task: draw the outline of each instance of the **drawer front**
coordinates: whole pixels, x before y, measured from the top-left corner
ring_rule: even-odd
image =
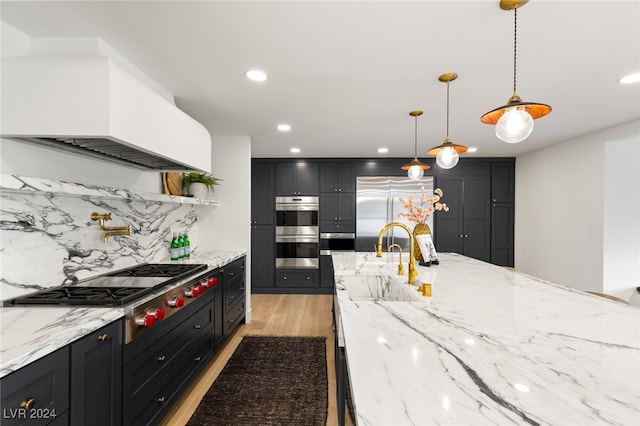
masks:
[[[124,425],[138,425],[157,424],[171,407],[174,401],[181,395],[182,391],[189,383],[191,378],[203,367],[213,354],[214,348],[212,331],[209,327],[209,336],[205,339],[196,339],[181,356],[159,383],[146,393],[140,396],[139,404],[124,417]]]
[[[224,334],[228,337],[228,334],[232,332],[240,323],[243,319],[245,315],[245,304],[244,300],[239,300],[236,304],[232,305],[229,309],[225,314]]]
[[[161,379],[167,370],[173,367],[174,361],[180,357],[182,351],[186,349],[190,341],[200,335],[206,335],[213,326],[213,312],[211,306],[206,306],[177,327],[170,333],[152,346],[146,351],[125,366],[123,378],[124,386],[124,408],[127,412],[138,400],[142,394],[147,393],[151,387]]]
[[[12,373],[0,380],[0,397],[2,409],[2,425],[39,425],[52,423],[60,415],[64,415],[69,407],[69,347],[67,346]]]
[[[244,275],[245,267],[245,257],[237,260],[224,267],[225,282],[227,283],[231,280]]]
[[[225,292],[225,311],[229,307],[234,304],[239,300],[245,298],[245,285],[244,280],[239,280],[232,286],[227,288]]]
[[[293,287],[297,288],[314,287],[318,287],[318,279],[319,277],[318,270],[289,270],[285,271],[277,271],[276,282],[278,287]]]

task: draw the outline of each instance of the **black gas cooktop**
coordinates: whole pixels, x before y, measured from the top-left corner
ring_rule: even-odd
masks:
[[[5,302],[5,305],[73,305],[109,306],[126,305],[157,289],[197,275],[197,273],[207,269],[207,264],[141,264],[81,281],[74,285],[56,287],[33,293]]]

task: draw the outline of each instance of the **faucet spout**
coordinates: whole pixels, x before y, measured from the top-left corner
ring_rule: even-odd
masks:
[[[392,252],[392,248],[397,248],[399,252],[399,259],[398,270],[397,274],[399,275],[403,275],[404,273],[404,267],[402,261],[402,249],[400,245],[398,244],[391,244],[388,248],[387,252]]]
[[[124,226],[113,227],[109,227],[105,226],[105,221],[111,220],[111,213],[100,214],[96,212],[92,212],[91,219],[94,221],[98,221],[99,225],[102,230],[107,231],[103,237],[103,241],[107,242],[108,238],[112,236],[125,235],[131,235],[132,229],[130,225]]]
[[[106,232],[103,237],[103,242],[107,242],[109,237],[123,235],[131,236],[131,226],[126,226],[124,227],[117,227],[122,229]]]
[[[382,241],[384,236],[389,229],[395,227],[399,227],[405,230],[409,236],[410,241],[409,248],[409,259],[408,264],[409,268],[408,277],[408,284],[414,284],[417,273],[414,262],[415,256],[414,248],[415,244],[415,240],[413,234],[409,228],[405,224],[398,222],[393,222],[384,226],[380,232],[378,238],[376,249],[376,257],[382,257]]]

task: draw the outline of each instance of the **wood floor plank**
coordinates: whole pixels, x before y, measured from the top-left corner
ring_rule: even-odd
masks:
[[[297,336],[326,336],[328,385],[328,398],[329,396],[327,426],[337,426],[337,412],[335,398],[336,391],[335,374],[334,334],[332,328],[332,309],[333,299],[331,295],[286,295],[258,294],[251,296],[252,316],[251,324],[242,324],[198,376],[161,423],[164,426],[177,426],[186,424],[205,394],[237,347],[243,336],[248,335]]]

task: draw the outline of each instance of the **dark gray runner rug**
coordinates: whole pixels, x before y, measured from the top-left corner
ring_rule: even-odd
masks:
[[[325,337],[273,337],[245,336],[195,411],[188,424],[192,426],[211,425],[283,425],[326,426],[328,403],[328,381],[327,377]]]

